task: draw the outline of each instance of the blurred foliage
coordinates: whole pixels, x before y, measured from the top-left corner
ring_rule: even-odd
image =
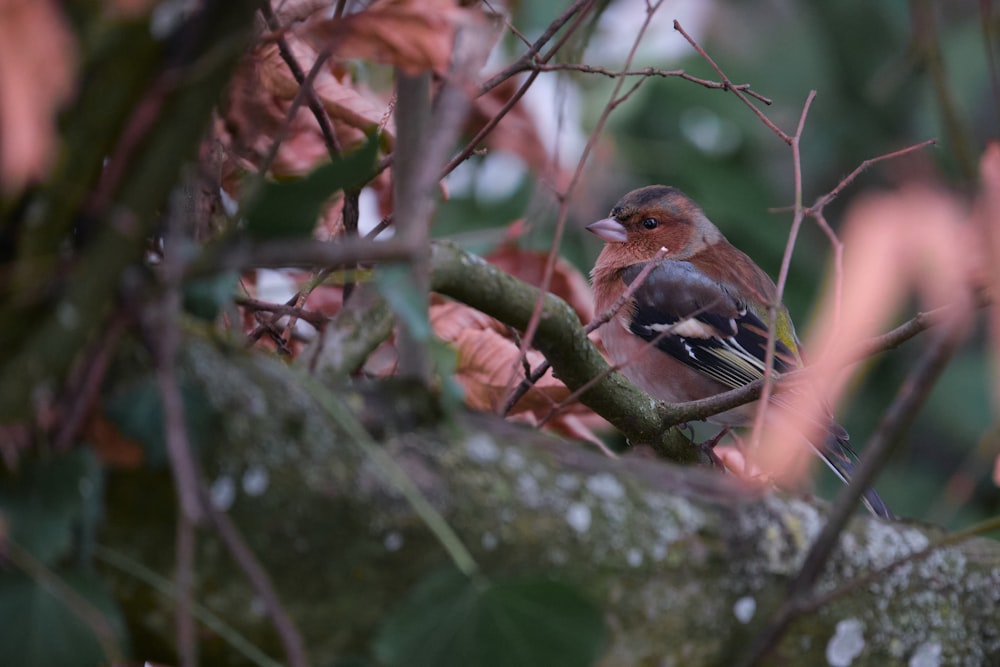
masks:
[[[606,640],[603,613],[571,587],[543,579],[476,580],[454,570],[434,572],[415,587],[411,594],[386,621],[375,645],[375,652],[385,664],[393,667],[402,665],[444,667],[474,665],[485,667],[511,667],[528,664],[571,667],[594,663],[600,656]]]
[[[280,237],[308,236],[314,228],[322,206],[330,197],[330,193],[362,186],[373,177],[379,142],[378,136],[373,134],[361,148],[319,167],[303,178],[287,182],[266,182],[248,204],[246,214],[246,231],[250,236],[261,239]]]

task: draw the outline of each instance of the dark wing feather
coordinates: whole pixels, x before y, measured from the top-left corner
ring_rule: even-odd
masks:
[[[659,263],[634,292],[629,324],[631,332],[647,341],[655,341],[656,348],[725,385],[734,388],[750,383],[762,376],[768,336],[764,315],[737,298],[723,285],[707,277],[688,262],[667,260]],[[857,456],[849,446],[847,432],[830,418],[826,440],[821,446],[811,445],[833,471],[846,483],[855,467]],[[784,372],[800,367],[799,358],[779,336],[775,341],[774,370]],[[863,500],[874,515],[891,518],[892,514],[874,489],[866,489]],[[644,266],[639,264],[623,270],[622,279],[630,286]],[[779,332],[783,326],[794,343],[794,334],[786,312],[779,312]],[[780,395],[771,399],[782,404]]]
[[[762,377],[767,343],[767,326],[757,313],[735,297],[722,285],[706,277],[689,262],[667,260],[659,263],[635,291],[629,327],[634,334],[648,341],[654,341],[657,348],[704,374],[731,388],[742,386]],[[775,347],[774,369],[781,373],[797,367],[794,353],[779,339]],[[642,270],[642,265],[635,265],[623,270],[622,278],[630,285]]]

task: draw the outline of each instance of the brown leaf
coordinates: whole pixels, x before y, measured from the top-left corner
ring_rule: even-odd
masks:
[[[145,457],[144,450],[138,443],[124,435],[117,426],[100,412],[95,410],[91,415],[84,428],[84,437],[93,444],[95,454],[106,465],[112,467],[133,469],[141,466]]]
[[[225,122],[222,140],[231,147],[232,152],[254,165],[258,165],[270,149],[275,137],[284,129],[289,110],[299,90],[299,86],[274,44],[266,44],[253,51],[240,65],[221,110]],[[345,150],[365,140],[365,132],[377,126],[384,130],[383,136],[391,150],[392,128],[386,128],[387,105],[374,94],[340,81],[328,66],[319,72],[314,82],[313,87],[331,122],[338,142]],[[270,166],[270,173],[278,178],[305,174],[330,155],[313,111],[303,103],[292,119],[275,159]],[[300,67],[309,70],[317,57],[307,46],[290,38],[289,45]]]
[[[529,167],[537,171],[543,171],[549,164],[549,156],[544,143],[538,133],[535,120],[521,100],[502,118],[496,127],[483,141],[490,150],[504,150],[515,154],[522,158]],[[473,101],[466,123],[466,131],[471,136],[481,130],[503,107],[519,88],[520,82],[512,77]]]
[[[56,114],[73,92],[76,51],[73,37],[56,6],[49,0],[0,0],[0,126],[0,193],[9,194],[17,192],[27,183],[44,177],[52,160],[57,141]]]
[[[443,74],[448,67],[452,51],[455,29],[459,23],[470,20],[478,14],[460,8],[451,0],[377,0],[365,10],[337,19],[313,20],[304,27],[300,34],[318,50],[330,49],[336,56],[351,58],[368,58],[396,66],[409,74],[430,70]]]
[[[582,322],[586,323],[593,319],[593,295],[587,278],[573,266],[557,256],[548,290],[564,300],[576,311]],[[544,271],[548,258],[548,253],[528,250],[519,248],[513,240],[505,243],[487,256],[487,261],[508,273],[532,285],[540,286],[544,275]]]
[[[437,336],[454,347],[458,354],[457,378],[466,390],[466,401],[469,406],[479,410],[494,411],[503,404],[510,390],[512,373],[521,367],[518,346],[504,325],[479,311],[458,302],[449,301],[432,305],[430,314],[432,326]],[[514,413],[532,411],[540,417],[546,415],[553,405],[569,396],[569,390],[549,372],[515,406]],[[527,358],[533,368],[545,360],[538,351],[529,350]]]

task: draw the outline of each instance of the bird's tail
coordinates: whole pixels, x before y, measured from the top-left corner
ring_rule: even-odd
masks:
[[[823,460],[842,482],[849,483],[858,461],[858,456],[848,443],[848,434],[835,423],[827,436],[823,447],[814,447]],[[870,487],[863,492],[862,501],[870,513],[876,516],[889,519],[894,518],[892,513],[877,492]]]

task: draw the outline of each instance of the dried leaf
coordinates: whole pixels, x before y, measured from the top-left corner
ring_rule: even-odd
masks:
[[[463,304],[448,301],[435,303],[431,308],[431,323],[436,335],[456,349],[458,357],[456,378],[465,390],[466,404],[473,409],[495,412],[505,403],[518,378],[512,382],[512,373],[517,373],[522,368],[518,344],[504,325],[492,318]],[[554,406],[567,399],[570,393],[567,387],[553,376],[550,369],[517,403],[510,412],[510,416],[536,425],[548,416]],[[605,422],[580,404],[573,404],[545,423],[546,429],[591,442],[603,449],[603,444],[593,430],[606,426]],[[530,349],[527,353],[528,363],[534,368],[544,361],[543,354]]]
[[[330,49],[336,56],[351,58],[368,58],[396,66],[410,75],[429,70],[444,74],[450,60],[456,27],[459,23],[473,20],[479,14],[457,7],[453,0],[377,0],[368,9],[337,19],[309,21],[300,34],[318,50]]]
[[[94,411],[86,423],[84,430],[84,437],[93,445],[95,453],[103,464],[115,468],[135,469],[141,466],[146,458],[142,447],[139,443],[123,434],[117,426],[100,411]]]
[[[68,100],[73,91],[76,51],[73,37],[56,6],[49,0],[26,2],[22,0],[0,0],[0,126],[0,193],[9,195],[18,191],[27,183],[44,177],[53,157],[57,141],[56,116],[60,106]]]
[[[524,104],[519,102],[504,116],[496,127],[484,140],[485,145],[492,151],[501,150],[510,152],[522,158],[526,164],[537,171],[542,171],[549,165],[550,159],[542,139],[538,132],[535,119]],[[466,123],[466,131],[471,136],[480,131],[503,107],[513,96],[520,86],[520,82],[512,77],[473,101]]]
[[[593,317],[593,295],[588,281],[582,273],[563,259],[556,257],[549,287],[549,291],[564,300],[576,311],[582,322],[589,322]],[[508,273],[530,284],[537,286],[541,284],[549,254],[540,252],[522,249],[513,242],[507,242],[488,255],[487,261]]]

